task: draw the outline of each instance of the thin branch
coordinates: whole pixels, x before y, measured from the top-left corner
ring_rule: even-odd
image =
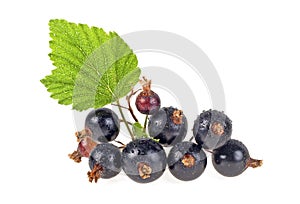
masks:
[[[121,105],[115,104],[112,103],[111,105],[123,108],[124,109],[129,110],[129,108]]]
[[[193,136],[189,139],[190,143],[194,138],[194,136]]]
[[[117,103],[119,111],[121,115],[122,119],[123,120],[128,131],[133,141],[135,139],[133,134],[129,126],[129,125],[126,120],[123,112],[121,107],[119,106],[121,106],[119,100],[117,100]]]
[[[132,88],[131,92],[126,98],[128,105],[128,109],[130,113],[135,121],[135,122],[139,122],[137,118],[134,113],[132,108],[130,102],[131,97],[137,93],[137,92],[141,90],[142,89],[138,89],[138,90],[134,92]]]
[[[127,146],[125,144],[119,141],[114,140],[116,141],[115,142],[122,145],[123,146]]]
[[[149,115],[147,114],[145,118],[143,130],[144,133],[146,131],[148,118]]]
[[[128,121],[126,121],[128,124],[132,126],[134,124]],[[122,119],[120,119],[120,122],[124,122],[124,123],[126,122]]]

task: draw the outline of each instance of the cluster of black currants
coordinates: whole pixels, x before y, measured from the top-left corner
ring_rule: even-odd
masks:
[[[214,167],[221,175],[231,177],[239,175],[245,171],[248,167],[257,167],[262,165],[262,161],[251,158],[245,145],[237,140],[231,139],[232,129],[232,122],[224,113],[216,110],[203,111],[197,118],[194,123],[193,130],[193,137],[188,141],[184,141],[187,133],[188,126],[186,118],[182,111],[172,107],[160,107],[160,97],[150,89],[151,81],[145,80],[147,82],[143,87],[143,89],[136,98],[136,107],[139,112],[146,115],[146,120],[144,129],[145,133],[143,137],[134,138],[132,141],[125,145],[121,142],[117,142],[123,146],[117,147],[110,142],[115,141],[120,131],[120,122],[127,122],[120,120],[115,112],[107,108],[101,108],[90,112],[87,116],[85,122],[85,129],[75,134],[79,143],[76,151],[68,156],[76,162],[80,162],[82,157],[89,157],[89,162],[90,170],[87,174],[90,182],[95,181],[96,183],[99,178],[111,178],[120,173],[122,168],[129,178],[139,183],[146,183],[151,182],[159,178],[164,172],[167,166],[173,176],[180,180],[187,181],[193,180],[199,177],[205,170],[207,163],[207,152],[212,154],[212,162]],[[167,157],[164,147],[171,147]],[[146,132],[146,126],[148,126],[148,135]],[[129,103],[130,112],[133,113]],[[195,142],[191,141],[195,138]]]

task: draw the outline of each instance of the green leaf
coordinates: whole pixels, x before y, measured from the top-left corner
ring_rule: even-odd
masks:
[[[49,22],[50,30],[50,36],[52,39],[50,42],[50,47],[52,51],[49,55],[56,69],[52,71],[51,75],[44,77],[41,81],[50,93],[52,98],[57,99],[60,104],[68,105],[73,104],[73,109],[80,110],[85,110],[89,108],[98,108],[115,101],[127,94],[138,81],[140,73],[140,69],[136,66],[138,62],[136,56],[126,43],[114,32],[106,33],[103,29],[89,26],[82,24],[76,24],[68,22],[64,20],[52,20]]]
[[[140,74],[140,69],[137,68],[137,61],[136,57],[128,46],[120,37],[117,36],[104,43],[89,56],[81,68],[76,78],[73,96],[73,108],[77,110],[84,110],[92,107],[96,108],[101,107],[109,103],[113,102],[126,95],[137,82],[138,82]]]
[[[148,138],[149,136],[144,132],[143,127],[140,123],[137,122],[133,124],[132,127],[133,133],[136,139],[143,138]]]

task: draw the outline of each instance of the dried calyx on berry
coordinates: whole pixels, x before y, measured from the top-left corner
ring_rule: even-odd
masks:
[[[151,90],[151,80],[149,80],[144,77],[143,76],[143,80],[140,80],[140,84],[141,83],[143,88],[142,92],[140,92],[136,99],[136,100],[135,104],[137,109],[140,113],[148,115],[152,115],[159,110],[161,104],[160,99],[160,98],[155,92]]]
[[[201,176],[205,169],[207,164],[207,158],[205,153],[202,149],[202,147],[192,142],[188,141],[184,141],[184,142],[177,143],[177,144],[173,146],[169,153],[168,158],[167,160],[169,169],[172,175],[176,178],[183,181],[190,181],[196,179]]]

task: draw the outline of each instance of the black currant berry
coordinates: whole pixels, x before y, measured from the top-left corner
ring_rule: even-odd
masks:
[[[109,143],[101,143],[103,144],[98,144],[92,151],[90,154],[89,160],[89,164],[91,171],[88,172],[89,181],[92,182],[94,179],[95,183],[100,178],[108,179],[113,177],[120,173],[121,169],[121,153],[119,149],[115,146]]]
[[[193,180],[199,177],[204,171],[206,167],[207,163],[207,158],[205,153],[200,146],[196,144],[191,142],[185,141],[186,142],[181,142],[174,145],[169,153],[167,161],[168,161],[168,163],[169,169],[173,176],[180,180],[184,181],[188,181]]]
[[[101,109],[92,110],[87,116],[85,122],[85,128],[91,131],[92,133],[92,138],[96,141],[103,142],[107,142],[115,140],[119,133],[120,129],[120,122],[117,115],[111,110],[107,108],[99,108]]]
[[[223,176],[232,177],[239,175],[245,171],[248,167],[254,167],[252,168],[258,167],[262,165],[262,160],[257,160],[250,158],[249,152],[248,151],[245,145],[241,142],[237,140],[231,139],[226,144],[219,148],[213,151],[212,160],[214,168]]]
[[[158,143],[151,139],[137,139],[132,141],[126,145],[122,152],[122,167],[127,176],[133,180],[139,183],[148,183],[153,181],[157,179],[164,173],[166,166],[166,154],[162,146]]]
[[[82,156],[83,157],[89,157],[91,151],[96,147],[97,143],[91,137],[87,136],[86,136],[79,141],[77,150],[73,152],[74,153],[68,155],[70,158],[71,159],[80,164]]]
[[[148,79],[144,78],[143,91],[137,96],[135,104],[138,111],[143,114],[151,115],[158,111],[160,107],[161,101],[160,103],[160,98],[156,93],[151,90],[151,80],[146,80]]]
[[[185,116],[182,111],[172,107],[164,107],[160,109],[160,110],[150,117],[148,125],[148,129],[149,135],[155,139],[158,139],[160,144],[164,145],[165,146],[171,146],[182,141],[185,137],[187,132],[187,126],[188,128],[187,120]]]
[[[215,110],[207,110],[209,111],[205,111],[198,116],[194,123],[193,129],[193,133],[196,141],[200,146],[201,144],[203,148],[208,150],[212,150],[222,146],[223,145],[229,140],[230,140],[232,131],[232,123],[230,119],[222,112]]]

